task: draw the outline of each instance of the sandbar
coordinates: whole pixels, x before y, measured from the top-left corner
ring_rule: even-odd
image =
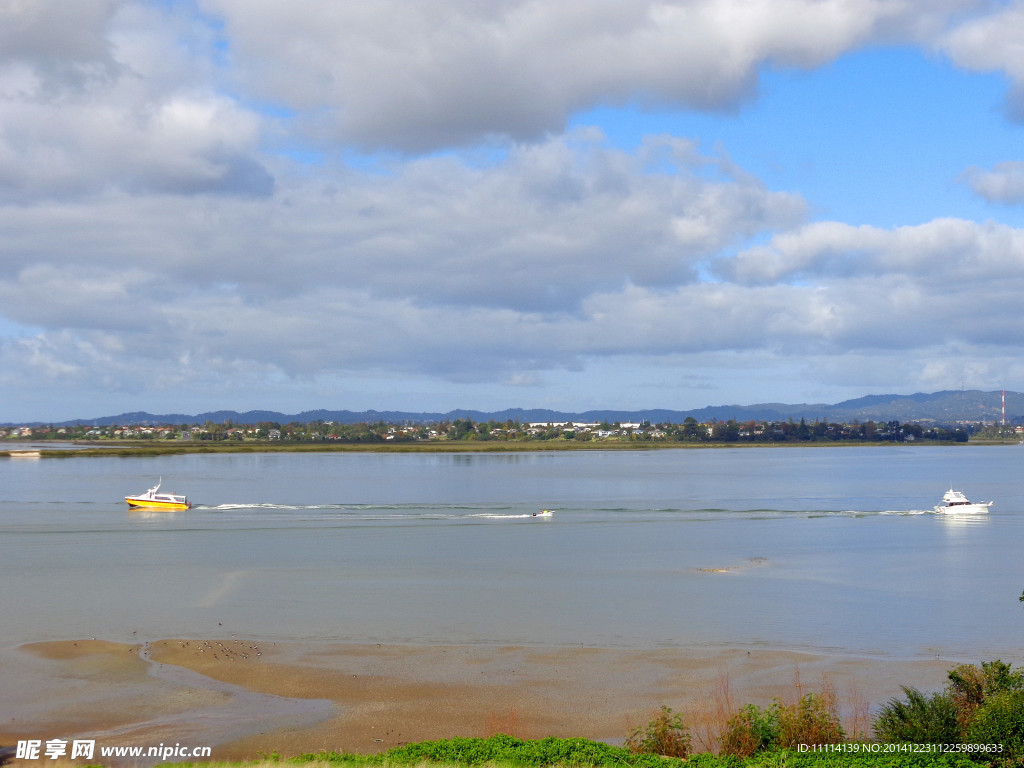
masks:
[[[415,646],[363,644],[279,643],[232,638],[165,639],[133,644],[88,640],[33,643],[0,653],[0,673],[9,684],[0,708],[0,744],[12,744],[20,739],[91,738],[112,745],[171,743],[213,746],[213,760],[230,760],[323,751],[375,752],[405,743],[433,739],[506,733],[524,738],[578,736],[620,744],[630,730],[647,722],[663,704],[671,707],[690,724],[697,750],[714,749],[714,734],[728,716],[749,702],[764,706],[776,698],[789,703],[805,692],[831,690],[837,697],[849,732],[869,728],[870,714],[908,685],[927,691],[939,691],[956,660],[890,659],[820,655],[784,650],[728,648],[634,650],[582,647]]]

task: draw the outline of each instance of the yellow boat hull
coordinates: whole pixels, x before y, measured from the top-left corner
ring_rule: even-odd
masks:
[[[125,500],[131,508],[161,509],[166,510],[186,510],[191,506],[187,503],[167,502],[125,497]]]

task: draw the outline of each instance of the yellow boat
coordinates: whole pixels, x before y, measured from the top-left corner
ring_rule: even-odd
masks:
[[[162,482],[162,478],[155,487],[148,489],[145,493],[132,496],[126,496],[125,500],[131,508],[142,508],[172,510],[181,510],[191,508],[186,496],[167,493],[159,493],[159,489]]]

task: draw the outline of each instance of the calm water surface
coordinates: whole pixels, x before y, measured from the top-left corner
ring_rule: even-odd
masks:
[[[1021,480],[1024,447],[811,448],[512,454],[269,454],[0,461],[0,558],[4,565],[0,644],[96,636],[116,640],[235,635],[267,639],[399,643],[575,644],[631,648],[715,646],[770,647],[901,657],[956,656],[1020,661],[1024,652],[1024,608],[1017,599],[1024,587],[1024,484]],[[165,490],[187,494],[196,506],[185,512],[131,512],[122,497],[151,486],[162,475]],[[928,512],[952,483],[976,500],[995,500],[991,515],[962,519]],[[551,519],[532,516],[543,508],[556,510]]]

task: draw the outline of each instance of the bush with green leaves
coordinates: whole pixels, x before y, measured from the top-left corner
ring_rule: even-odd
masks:
[[[987,662],[982,662],[980,666],[968,664],[959,665],[948,673],[947,691],[957,707],[960,726],[963,732],[967,729],[976,711],[988,698],[1004,693],[1024,691],[1024,670],[1013,671],[1011,665],[998,660]]]
[[[874,722],[875,738],[881,742],[895,742],[945,744],[1003,744],[1003,753],[977,753],[981,758],[1016,759],[1024,760],[1024,671],[1012,669],[1011,665],[996,660],[978,665],[962,664],[949,671],[946,690],[929,697],[914,688],[903,687],[906,700],[892,699],[877,715]]]
[[[749,704],[730,718],[720,739],[719,747],[723,754],[739,757],[749,757],[759,752],[797,747],[801,745],[841,744],[845,739],[834,696],[828,693],[820,694],[811,692],[804,695],[795,704],[783,705],[777,699],[766,710]]]
[[[645,727],[634,729],[625,740],[625,746],[632,754],[649,754],[680,758],[686,758],[689,754],[691,746],[691,737],[679,714],[675,714],[671,708],[663,705],[659,712]]]
[[[951,695],[944,693],[936,693],[930,697],[915,688],[902,686],[906,700],[892,699],[884,706],[874,720],[874,730],[877,741],[886,743],[907,742],[919,744],[950,744],[959,742],[960,728],[957,707]]]
[[[754,705],[745,706],[728,720],[725,728],[719,739],[719,748],[723,754],[746,758],[758,752],[773,748],[778,744],[779,734],[779,711],[781,706],[777,700],[770,707],[763,709]]]
[[[839,744],[846,740],[839,716],[835,697],[829,694],[811,693],[805,694],[795,705],[783,706],[779,712],[779,729],[778,746],[785,748],[794,748],[801,744],[808,745]]]
[[[965,739],[967,743],[978,745],[1001,745],[1001,751],[997,753],[977,753],[986,757],[997,758],[1005,762],[1024,761],[1024,691],[1005,691],[989,697],[975,710],[973,717],[966,730]]]

